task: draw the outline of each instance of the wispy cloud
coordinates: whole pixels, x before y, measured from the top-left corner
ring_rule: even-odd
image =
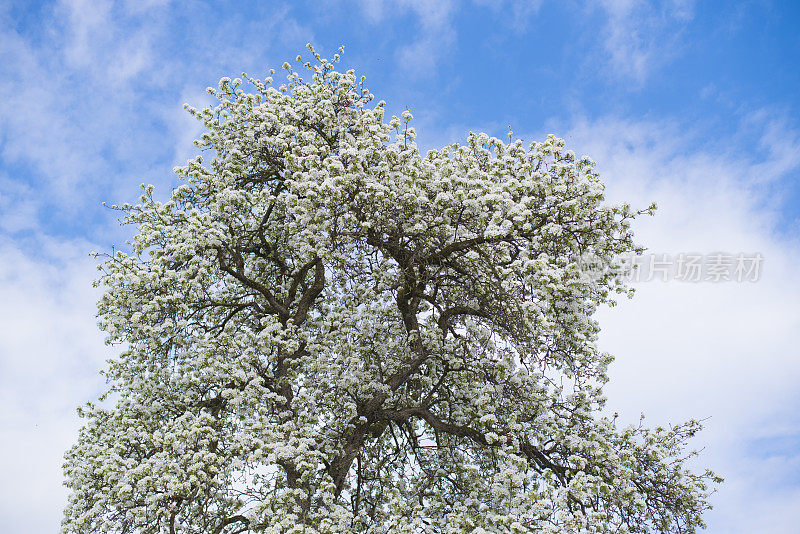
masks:
[[[412,14],[415,20],[416,28],[410,28],[406,35],[411,36],[408,43],[398,47],[396,57],[399,67],[409,74],[418,77],[430,77],[435,71],[436,67],[456,41],[456,31],[453,25],[453,18],[458,4],[450,0],[427,0],[423,1],[405,0],[394,0],[390,2],[379,2],[372,0],[360,0],[363,16],[372,24],[381,24],[389,17],[399,14]]]
[[[609,64],[616,75],[630,80],[641,85],[654,69],[674,57],[680,46],[679,37],[683,26],[692,20],[694,13],[692,0],[669,0],[665,2],[655,2],[648,0],[603,0],[597,4],[589,4],[590,8],[599,8],[604,14],[606,20],[602,35],[604,52]]]
[[[0,68],[0,86],[7,97],[0,102],[0,129],[3,139],[1,156],[4,164],[14,165],[19,173],[8,179],[23,181],[46,192],[38,197],[42,206],[63,217],[70,218],[82,210],[87,189],[106,191],[117,164],[134,172],[142,168],[137,159],[146,143],[138,143],[138,149],[131,149],[130,138],[138,128],[144,89],[150,86],[148,81],[135,83],[134,79],[150,68],[149,51],[153,30],[132,28],[130,32],[121,32],[119,22],[112,20],[110,8],[105,3],[63,3],[53,8],[50,31],[44,39],[36,42],[6,26],[0,33],[0,47],[5,50],[7,59]]]
[[[25,183],[9,179],[7,175],[0,175],[0,221],[0,233],[15,233],[28,230],[38,230],[38,210],[41,204],[35,200],[36,196],[32,188]]]
[[[758,141],[758,147],[767,154],[764,160],[753,168],[751,178],[755,183],[776,181],[784,178],[787,174],[800,169],[800,131],[790,127],[787,114],[763,109],[750,114],[745,121],[746,126],[752,130],[763,132]]]
[[[102,73],[110,83],[124,83],[150,66],[151,62],[151,47],[158,27],[164,24],[132,24],[123,32],[119,31],[119,15],[113,12],[114,3],[109,1],[63,0],[56,9],[56,17],[64,22],[62,29],[64,40],[63,54],[69,66],[90,71],[96,76]]]
[[[620,78],[639,86],[645,82],[652,72],[681,53],[683,28],[694,19],[694,0],[602,0],[598,2],[585,2],[581,9],[586,21],[587,32],[594,33],[597,29],[596,21],[598,13],[603,22],[597,38],[601,56],[607,64],[614,78]],[[429,75],[457,41],[457,30],[454,24],[455,13],[464,6],[449,0],[429,1],[394,0],[387,2],[372,0],[359,0],[362,15],[371,25],[379,25],[400,14],[413,14],[417,26],[406,32],[409,42],[399,47],[396,54],[399,66],[409,73],[419,77]],[[493,10],[496,15],[501,14],[500,22],[520,35],[526,31],[531,18],[539,12],[545,0],[474,0],[473,5]]]
[[[520,34],[527,30],[530,19],[537,13],[545,0],[473,0],[476,5],[491,9],[498,14],[502,13],[501,22],[513,29],[515,33]]]
[[[0,90],[5,95],[0,104],[0,161],[17,169],[7,180],[23,182],[46,193],[37,197],[38,208],[30,213],[45,213],[62,223],[81,219],[88,204],[96,208],[101,200],[116,202],[137,197],[135,187],[144,180],[164,187],[174,182],[171,174],[173,137],[172,120],[162,110],[173,107],[181,113],[182,102],[176,102],[186,86],[202,89],[224,75],[236,75],[244,69],[261,76],[270,67],[265,56],[272,40],[263,38],[269,34],[282,43],[295,43],[298,51],[314,34],[296,21],[285,6],[253,9],[251,13],[232,14],[221,22],[207,5],[180,12],[186,23],[176,32],[174,9],[166,2],[153,1],[145,5],[107,1],[65,0],[55,5],[43,7],[46,31],[38,39],[20,32],[12,24],[0,26]]]

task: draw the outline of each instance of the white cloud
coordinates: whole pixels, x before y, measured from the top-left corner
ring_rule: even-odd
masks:
[[[510,27],[517,33],[523,33],[527,28],[531,17],[537,13],[544,1],[545,0],[474,0],[475,4],[480,6],[489,8],[497,13],[503,11],[502,22]]]
[[[373,0],[359,0],[362,14],[371,24],[379,24],[384,22],[386,18],[397,15],[411,13],[416,21],[416,27],[408,29],[402,33],[407,39],[408,43],[397,48],[396,57],[399,67],[408,74],[419,77],[431,76],[439,63],[455,43],[456,33],[452,20],[458,4],[450,0],[394,0],[390,2],[377,2]]]
[[[775,229],[779,205],[768,198],[774,188],[764,186],[764,176],[776,181],[793,179],[799,163],[789,147],[796,146],[798,132],[788,127],[785,119],[761,117],[761,140],[765,156],[760,160],[738,154],[735,150],[701,143],[698,134],[670,122],[626,120],[607,118],[595,121],[579,120],[562,130],[571,147],[596,159],[611,201],[628,201],[640,208],[655,200],[660,205],[655,217],[642,220],[636,225],[638,240],[655,253],[761,252],[764,258],[762,276],[756,283],[682,283],[678,281],[639,283],[634,299],[600,312],[601,347],[616,356],[607,390],[610,408],[621,412],[625,419],[633,422],[643,410],[650,424],[676,423],[687,418],[710,418],[693,445],[706,448],[696,465],[716,469],[726,480],[712,500],[716,509],[708,514],[711,533],[791,533],[800,519],[800,435],[795,408],[800,398],[800,353],[796,341],[800,318],[796,297],[800,292],[800,244]],[[779,443],[794,444],[775,451]]]
[[[382,21],[384,17],[384,12],[385,2],[382,0],[359,0],[363,16],[368,19],[371,23],[376,24]]]
[[[23,172],[7,178],[22,183],[39,191],[29,199],[62,220],[74,218],[84,210],[88,191],[102,195],[111,182],[110,177],[136,172],[144,166],[138,158],[144,150],[157,148],[157,143],[147,144],[152,136],[138,135],[137,149],[133,148],[130,137],[149,126],[141,123],[142,85],[136,87],[133,79],[150,66],[150,44],[153,38],[152,28],[124,31],[105,4],[74,2],[57,6],[52,12],[60,22],[44,21],[49,29],[44,39],[37,41],[15,31],[12,25],[0,29],[0,47],[6,50],[8,60],[0,65],[0,90],[5,96],[0,103],[0,133],[3,139],[1,156],[4,165],[12,164]],[[114,169],[120,162],[125,171]]]
[[[66,59],[75,66],[90,67],[96,59],[96,52],[103,49],[95,43],[95,39],[102,38],[104,32],[107,36],[111,23],[110,19],[112,3],[108,1],[67,0],[60,2],[59,9],[63,14],[68,22],[66,31],[68,38],[64,51]]]
[[[432,0],[421,2],[403,0],[400,4],[412,10],[417,16],[421,30],[415,40],[410,44],[400,48],[397,54],[398,62],[403,69],[412,74],[419,76],[429,76],[435,73],[436,67],[446,54],[449,48],[455,44],[456,32],[452,24],[452,18],[454,11],[454,4],[447,0]]]
[[[2,216],[0,220],[0,232],[14,233],[25,230],[38,230],[37,217],[39,205],[31,188],[25,184],[10,179],[4,175],[0,175],[0,212]]]
[[[746,126],[751,129],[764,132],[759,141],[759,147],[767,153],[765,160],[751,169],[751,178],[755,183],[774,181],[783,177],[788,173],[800,167],[800,133],[789,126],[785,115],[776,115],[774,111],[760,110],[747,117]]]
[[[7,161],[17,162],[22,159],[34,162],[40,171],[51,177],[58,187],[56,193],[64,193],[69,189],[66,185],[78,182],[78,173],[73,174],[72,169],[89,170],[94,164],[92,158],[87,158],[83,150],[79,148],[81,133],[71,122],[67,113],[58,110],[61,76],[48,74],[49,69],[43,65],[34,50],[15,32],[0,33],[0,46],[7,51],[8,62],[0,69],[0,89],[5,96],[0,103],[0,128],[5,137],[2,146],[2,158]]]
[[[119,86],[148,71],[155,60],[153,54],[155,42],[166,27],[166,17],[158,17],[154,11],[160,6],[153,4],[148,11],[124,9],[107,0],[62,0],[56,9],[56,16],[64,22],[58,30],[63,41],[63,53],[68,66],[88,72],[106,84]]]
[[[98,372],[103,360],[110,355],[95,324],[94,312],[97,293],[89,284],[96,273],[94,260],[87,255],[92,245],[82,241],[63,242],[41,237],[23,247],[4,239],[0,240],[0,392],[0,425],[3,429],[3,438],[0,442],[0,477],[4,482],[0,487],[0,522],[6,532],[57,532],[67,492],[61,487],[60,468],[63,454],[74,440],[78,422],[74,409],[96,395],[102,384]]]
[[[596,15],[599,10],[606,21],[598,36],[606,60],[613,75],[640,85],[644,83],[653,70],[668,62],[681,52],[682,44],[680,39],[683,29],[694,17],[694,0],[602,0],[598,2],[584,2],[583,14],[588,22],[586,32],[597,32]],[[411,29],[404,35],[411,36],[410,42],[397,50],[397,57],[401,68],[414,75],[423,76],[432,72],[456,42],[456,31],[453,25],[454,14],[464,5],[449,0],[435,1],[394,0],[387,2],[372,0],[359,0],[362,14],[372,25],[382,23],[393,14],[411,12],[416,16],[419,30]],[[473,0],[474,4],[492,9],[495,13],[503,13],[502,22],[517,33],[524,33],[531,19],[540,9],[545,0]]]
[[[168,6],[173,0],[124,0],[124,7],[127,13],[138,14],[146,11]]]
[[[176,102],[182,87],[190,86],[202,89],[225,75],[235,75],[246,69],[259,77],[269,68],[265,55],[272,42],[295,43],[299,51],[314,34],[291,17],[287,6],[261,8],[249,14],[233,14],[219,22],[209,7],[198,5],[182,14],[190,19],[178,32],[166,2],[150,2],[146,7],[105,1],[65,0],[54,6],[43,8],[45,32],[40,36],[27,35],[14,24],[0,25],[0,45],[4,58],[0,66],[0,157],[4,166],[15,166],[19,171],[6,177],[15,190],[25,186],[37,192],[28,196],[28,214],[47,214],[53,220],[72,222],[85,216],[87,204],[95,208],[101,200],[120,202],[137,198],[136,186],[145,180],[165,189],[174,182],[166,148],[174,144],[173,130],[157,122],[166,116],[163,110],[172,105],[182,115],[182,102]]]
[[[606,56],[615,74],[639,84],[643,83],[653,69],[674,57],[680,45],[678,39],[682,26],[693,19],[693,0],[675,0],[664,2],[652,2],[648,0],[603,0],[597,5],[589,2],[590,9],[598,7],[605,12],[606,22],[602,37]]]

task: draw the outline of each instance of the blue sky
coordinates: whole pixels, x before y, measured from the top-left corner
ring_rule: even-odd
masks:
[[[728,481],[714,497],[708,532],[794,532],[800,518],[800,353],[797,349],[800,241],[800,2],[596,1],[415,1],[219,2],[120,1],[0,2],[0,421],[0,479],[20,481],[0,487],[0,521],[6,532],[54,532],[64,500],[60,473],[61,453],[76,437],[75,406],[96,395],[103,384],[96,373],[110,354],[94,324],[94,261],[87,253],[123,245],[131,230],[117,226],[117,214],[100,205],[136,201],[139,183],[154,183],[164,196],[176,182],[170,169],[194,154],[191,142],[201,130],[182,109],[184,101],[199,106],[209,101],[204,88],[243,71],[261,77],[313,44],[326,56],[345,45],[344,66],[367,76],[367,86],[396,113],[410,107],[415,116],[419,145],[425,149],[464,139],[469,130],[505,137],[509,125],[516,136],[531,141],[555,132],[577,152],[591,155],[607,183],[609,199],[660,205],[658,215],[639,224],[640,241],[656,253],[761,252],[764,257],[764,274],[756,283],[641,283],[633,300],[601,313],[602,346],[617,356],[608,390],[609,403],[631,421],[643,410],[652,424],[704,416],[708,426],[695,445],[705,449],[698,464],[717,469]]]

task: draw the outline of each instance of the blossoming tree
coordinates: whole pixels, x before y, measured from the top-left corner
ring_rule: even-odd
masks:
[[[471,133],[465,144],[419,154],[409,112],[384,122],[384,102],[376,102],[352,70],[342,73],[311,49],[316,63],[305,63],[308,80],[284,63],[288,81],[276,88],[271,80],[223,78],[213,94],[220,104],[202,111],[186,107],[208,129],[197,142],[212,158],[198,157],[176,171],[185,182],[162,204],[147,186],[139,204],[121,206],[126,222],[139,226],[129,254],[117,252],[102,265],[105,293],[99,304],[100,326],[125,350],[108,364],[108,393],[79,411],[86,420],[75,446],[66,453],[65,474],[71,493],[63,522],[64,532],[162,533],[507,532],[692,532],[700,525],[715,474],[690,472],[685,441],[700,428],[695,421],[667,429],[621,428],[601,413],[609,356],[595,348],[598,326],[591,317],[598,305],[627,290],[616,258],[635,250],[629,223],[639,212],[603,203],[603,187],[588,158],[576,158],[555,136],[529,146]],[[583,276],[575,259],[589,253],[612,267],[590,280]]]

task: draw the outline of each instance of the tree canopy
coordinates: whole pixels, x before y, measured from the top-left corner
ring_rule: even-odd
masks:
[[[410,112],[384,122],[385,111],[353,71],[337,72],[338,55],[328,61],[309,48],[315,60],[298,67],[308,79],[285,63],[286,82],[276,87],[271,78],[223,78],[211,93],[219,103],[203,110],[186,107],[207,129],[197,143],[203,154],[175,170],[184,182],[162,203],[147,185],[138,204],[119,206],[125,222],[139,227],[128,252],[117,251],[102,264],[99,325],[122,351],[107,367],[108,392],[79,411],[86,421],[64,464],[66,483],[71,491],[62,526],[67,533],[237,533],[692,532],[700,525],[715,474],[691,472],[686,441],[700,428],[695,421],[668,428],[623,427],[604,412],[603,390],[611,357],[596,348],[598,325],[592,317],[598,306],[627,291],[620,256],[636,251],[629,223],[641,211],[604,202],[603,186],[590,159],[577,157],[555,136],[530,144],[471,133],[465,142],[420,154]],[[588,278],[577,260],[588,253],[610,267]]]

